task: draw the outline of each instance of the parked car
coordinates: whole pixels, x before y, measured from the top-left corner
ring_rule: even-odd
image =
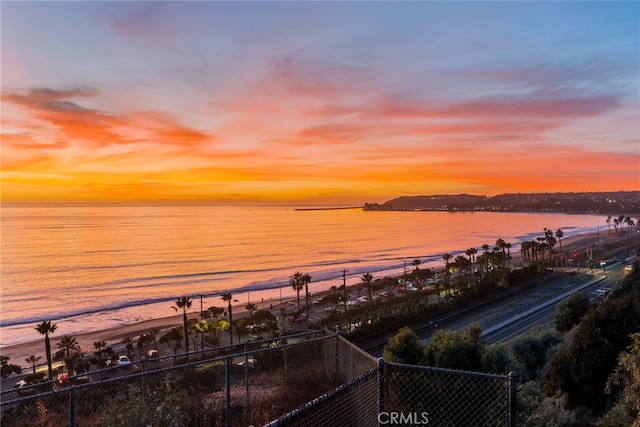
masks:
[[[158,350],[155,349],[151,349],[147,351],[146,356],[149,359],[159,358],[159,354]]]
[[[120,355],[118,359],[117,364],[121,366],[121,367],[125,367],[131,365],[131,361],[130,360],[127,356],[123,355]]]

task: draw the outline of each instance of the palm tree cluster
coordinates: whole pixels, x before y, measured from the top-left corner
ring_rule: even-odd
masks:
[[[502,287],[507,285],[507,277],[510,267],[511,254],[510,250],[513,245],[500,238],[493,247],[485,243],[480,247],[483,251],[479,256],[477,247],[470,247],[462,254],[455,256],[449,253],[442,254],[442,258],[445,262],[444,275],[444,282],[436,281],[435,285],[438,298],[440,297],[440,289],[443,285],[447,297],[451,297],[452,293],[461,293],[476,287],[486,287],[492,284]]]
[[[152,330],[147,334],[142,335],[138,342],[138,348],[145,348],[152,340],[157,348],[157,343],[167,343],[174,351],[177,356],[178,349],[182,348],[182,339],[184,339],[184,349],[187,356],[190,350],[190,346],[191,338],[194,338],[191,351],[195,351],[197,346],[195,338],[200,333],[201,342],[200,347],[204,350],[205,334],[210,333],[212,337],[218,339],[214,335],[220,330],[228,331],[230,335],[230,343],[233,344],[233,323],[232,301],[236,301],[231,293],[223,293],[220,298],[228,303],[228,307],[226,311],[219,307],[212,307],[200,313],[200,319],[189,319],[187,315],[188,309],[192,306],[193,302],[189,296],[183,296],[177,299],[172,307],[176,311],[181,311],[183,315],[183,323],[180,327],[176,327],[171,329],[158,339],[157,334],[160,330]],[[215,320],[220,314],[228,315],[228,321],[223,319]]]
[[[184,338],[184,350],[187,358],[189,353],[191,340],[191,334],[201,333],[202,341],[201,348],[204,348],[204,334],[208,332],[214,334],[220,330],[229,331],[230,343],[233,344],[233,320],[232,305],[233,297],[232,293],[222,293],[222,300],[228,303],[227,311],[218,307],[212,307],[202,312],[200,319],[189,319],[187,314],[193,303],[190,297],[185,295],[176,299],[171,309],[182,312],[182,326],[172,328],[159,337],[160,328],[152,328],[146,333],[141,334],[136,342],[133,337],[126,336],[120,341],[124,344],[130,359],[134,357],[134,345],[141,358],[152,343],[156,349],[161,344],[167,344],[173,349],[176,356],[179,349],[183,348],[182,343]],[[52,379],[54,374],[53,365],[54,360],[64,360],[68,372],[82,372],[88,370],[89,362],[103,368],[111,360],[115,360],[117,356],[113,349],[103,340],[95,341],[93,345],[93,357],[88,361],[84,359],[77,338],[69,335],[63,335],[57,343],[58,353],[52,353],[50,336],[56,331],[58,326],[50,321],[43,321],[34,328],[44,336],[46,357],[48,370],[48,378]],[[254,320],[267,324],[275,323],[275,317],[267,319],[263,311],[256,312],[258,306],[254,303],[248,303],[246,307],[249,313],[249,321]],[[31,365],[34,373],[41,357],[32,355],[24,360]],[[310,275],[302,275],[303,284],[307,286],[311,279]],[[228,321],[224,319],[210,321],[222,314],[228,315]],[[192,351],[196,349],[195,340]]]
[[[45,353],[47,364],[47,372],[49,381],[53,378],[53,360],[63,360],[68,372],[82,372],[88,370],[89,366],[89,362],[84,360],[79,343],[76,338],[70,335],[65,335],[61,336],[57,343],[58,352],[52,354],[50,335],[54,333],[57,329],[57,325],[49,321],[43,321],[35,326],[35,330],[44,336],[45,346]],[[36,366],[41,359],[41,357],[35,355],[31,355],[24,360],[31,365],[34,375],[36,372]]]
[[[617,235],[619,231],[618,228],[620,228],[620,232],[622,232],[622,228],[623,224],[626,224],[628,229],[627,231],[630,232],[631,227],[633,227],[636,223],[631,217],[623,215],[619,215],[618,217],[614,217],[611,215],[609,215],[606,220],[609,228],[609,234],[611,234],[610,226],[613,221],[615,232]],[[640,222],[640,219],[637,221]]]
[[[556,254],[554,249],[557,243],[559,243],[560,250],[562,253],[562,239],[564,236],[562,229],[558,229],[555,233],[550,229],[544,228],[544,236],[538,237],[534,240],[530,240],[522,242],[520,251],[524,263],[531,265],[535,264],[552,266],[556,264],[554,259]]]

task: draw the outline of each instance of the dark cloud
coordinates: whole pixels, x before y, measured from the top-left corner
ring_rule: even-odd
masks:
[[[75,110],[82,108],[67,100],[70,98],[88,98],[97,96],[100,93],[96,90],[88,88],[79,87],[77,88],[59,90],[47,88],[34,88],[30,90],[26,94],[12,93],[2,96],[6,100],[23,106],[58,109],[56,108],[69,109],[71,104]]]

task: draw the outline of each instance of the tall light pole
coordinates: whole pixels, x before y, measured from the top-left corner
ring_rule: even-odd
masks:
[[[200,299],[201,310],[200,313],[200,319],[202,322],[203,318],[203,299],[204,295],[201,294],[199,295]],[[204,334],[205,333],[201,332],[201,350],[204,350]]]
[[[343,278],[344,296],[344,308],[346,314],[347,308],[347,304],[348,296],[346,284],[346,272],[349,272],[346,270],[347,269],[343,270]]]
[[[406,296],[407,290],[407,279],[406,264],[406,260],[403,260],[404,266],[404,271],[403,275],[404,279],[404,290]]]

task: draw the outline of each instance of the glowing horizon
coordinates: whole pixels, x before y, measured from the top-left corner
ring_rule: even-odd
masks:
[[[354,204],[383,201],[403,195],[458,193],[490,195],[510,192],[631,191],[640,189],[640,35],[638,2],[495,2],[405,2],[397,3],[371,2],[5,2],[2,7],[2,202],[156,201],[291,202]]]

